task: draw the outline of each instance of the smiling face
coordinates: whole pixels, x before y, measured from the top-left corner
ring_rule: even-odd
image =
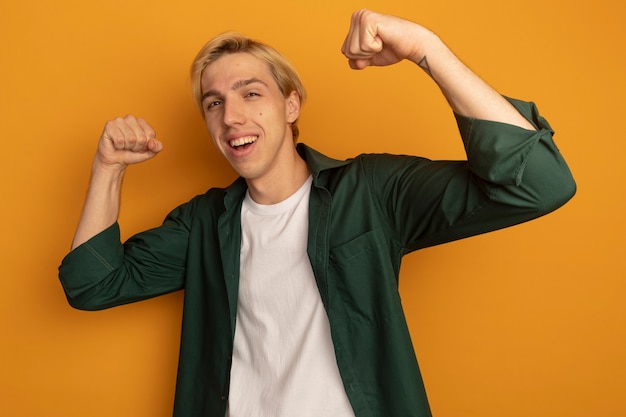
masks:
[[[300,105],[298,94],[294,91],[284,97],[265,62],[248,53],[233,53],[224,55],[206,67],[201,76],[202,106],[206,125],[216,147],[238,173],[248,181],[252,181],[288,173],[282,171],[290,169],[289,162],[295,152],[291,124],[299,117]]]

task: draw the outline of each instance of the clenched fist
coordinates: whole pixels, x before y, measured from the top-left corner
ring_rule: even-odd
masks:
[[[382,66],[391,65],[403,60],[408,59],[417,63],[423,58],[425,44],[431,41],[434,34],[422,26],[410,21],[393,16],[376,13],[368,10],[362,9],[353,13],[351,20],[349,31],[343,43],[341,51],[348,59],[352,69],[362,69],[368,66]]]
[[[119,165],[123,167],[128,165],[142,162],[152,158],[163,149],[163,144],[157,140],[155,132],[149,124],[143,119],[129,115],[123,118],[119,117],[106,123],[98,145],[98,149],[96,157],[97,162],[108,166]]]

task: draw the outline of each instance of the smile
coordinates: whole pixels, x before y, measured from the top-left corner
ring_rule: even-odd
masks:
[[[244,136],[246,137],[242,137],[229,141],[230,146],[234,148],[236,148],[245,145],[255,143],[258,138],[258,136]]]

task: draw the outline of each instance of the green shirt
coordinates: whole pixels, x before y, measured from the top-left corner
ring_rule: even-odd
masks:
[[[309,215],[308,253],[328,319],[342,381],[356,416],[431,416],[398,292],[398,278],[402,256],[414,250],[509,226],[541,216],[563,205],[575,193],[575,183],[552,138],[553,131],[532,104],[510,100],[538,131],[529,131],[509,125],[456,116],[469,161],[431,161],[420,157],[385,155],[362,155],[347,161],[332,160],[300,143],[297,150],[306,161],[313,176]],[[58,272],[71,306],[94,311],[179,290],[185,289],[181,346],[174,411],[174,417],[224,416],[227,404],[237,304],[241,232],[240,209],[247,187],[241,178],[225,189],[212,189],[173,210],[160,227],[137,234],[121,245],[117,223],[66,255]]]

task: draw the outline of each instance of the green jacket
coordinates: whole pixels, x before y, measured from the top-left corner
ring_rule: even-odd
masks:
[[[329,321],[339,369],[350,401],[357,417],[426,416],[431,415],[398,293],[398,277],[402,257],[411,251],[520,223],[548,213],[566,202],[575,193],[575,184],[566,165],[552,139],[552,131],[532,103],[511,101],[538,129],[536,133],[513,126],[456,116],[469,161],[432,161],[417,157],[385,155],[362,155],[347,161],[332,160],[301,144],[297,148],[313,175],[309,220],[308,253]],[[247,185],[241,178],[225,189],[212,189],[173,210],[161,226],[134,236],[122,245],[117,223],[66,255],[58,273],[72,307],[89,310],[102,309],[184,289],[184,311],[174,417],[224,416],[228,397],[238,291],[240,243],[240,209]]]

